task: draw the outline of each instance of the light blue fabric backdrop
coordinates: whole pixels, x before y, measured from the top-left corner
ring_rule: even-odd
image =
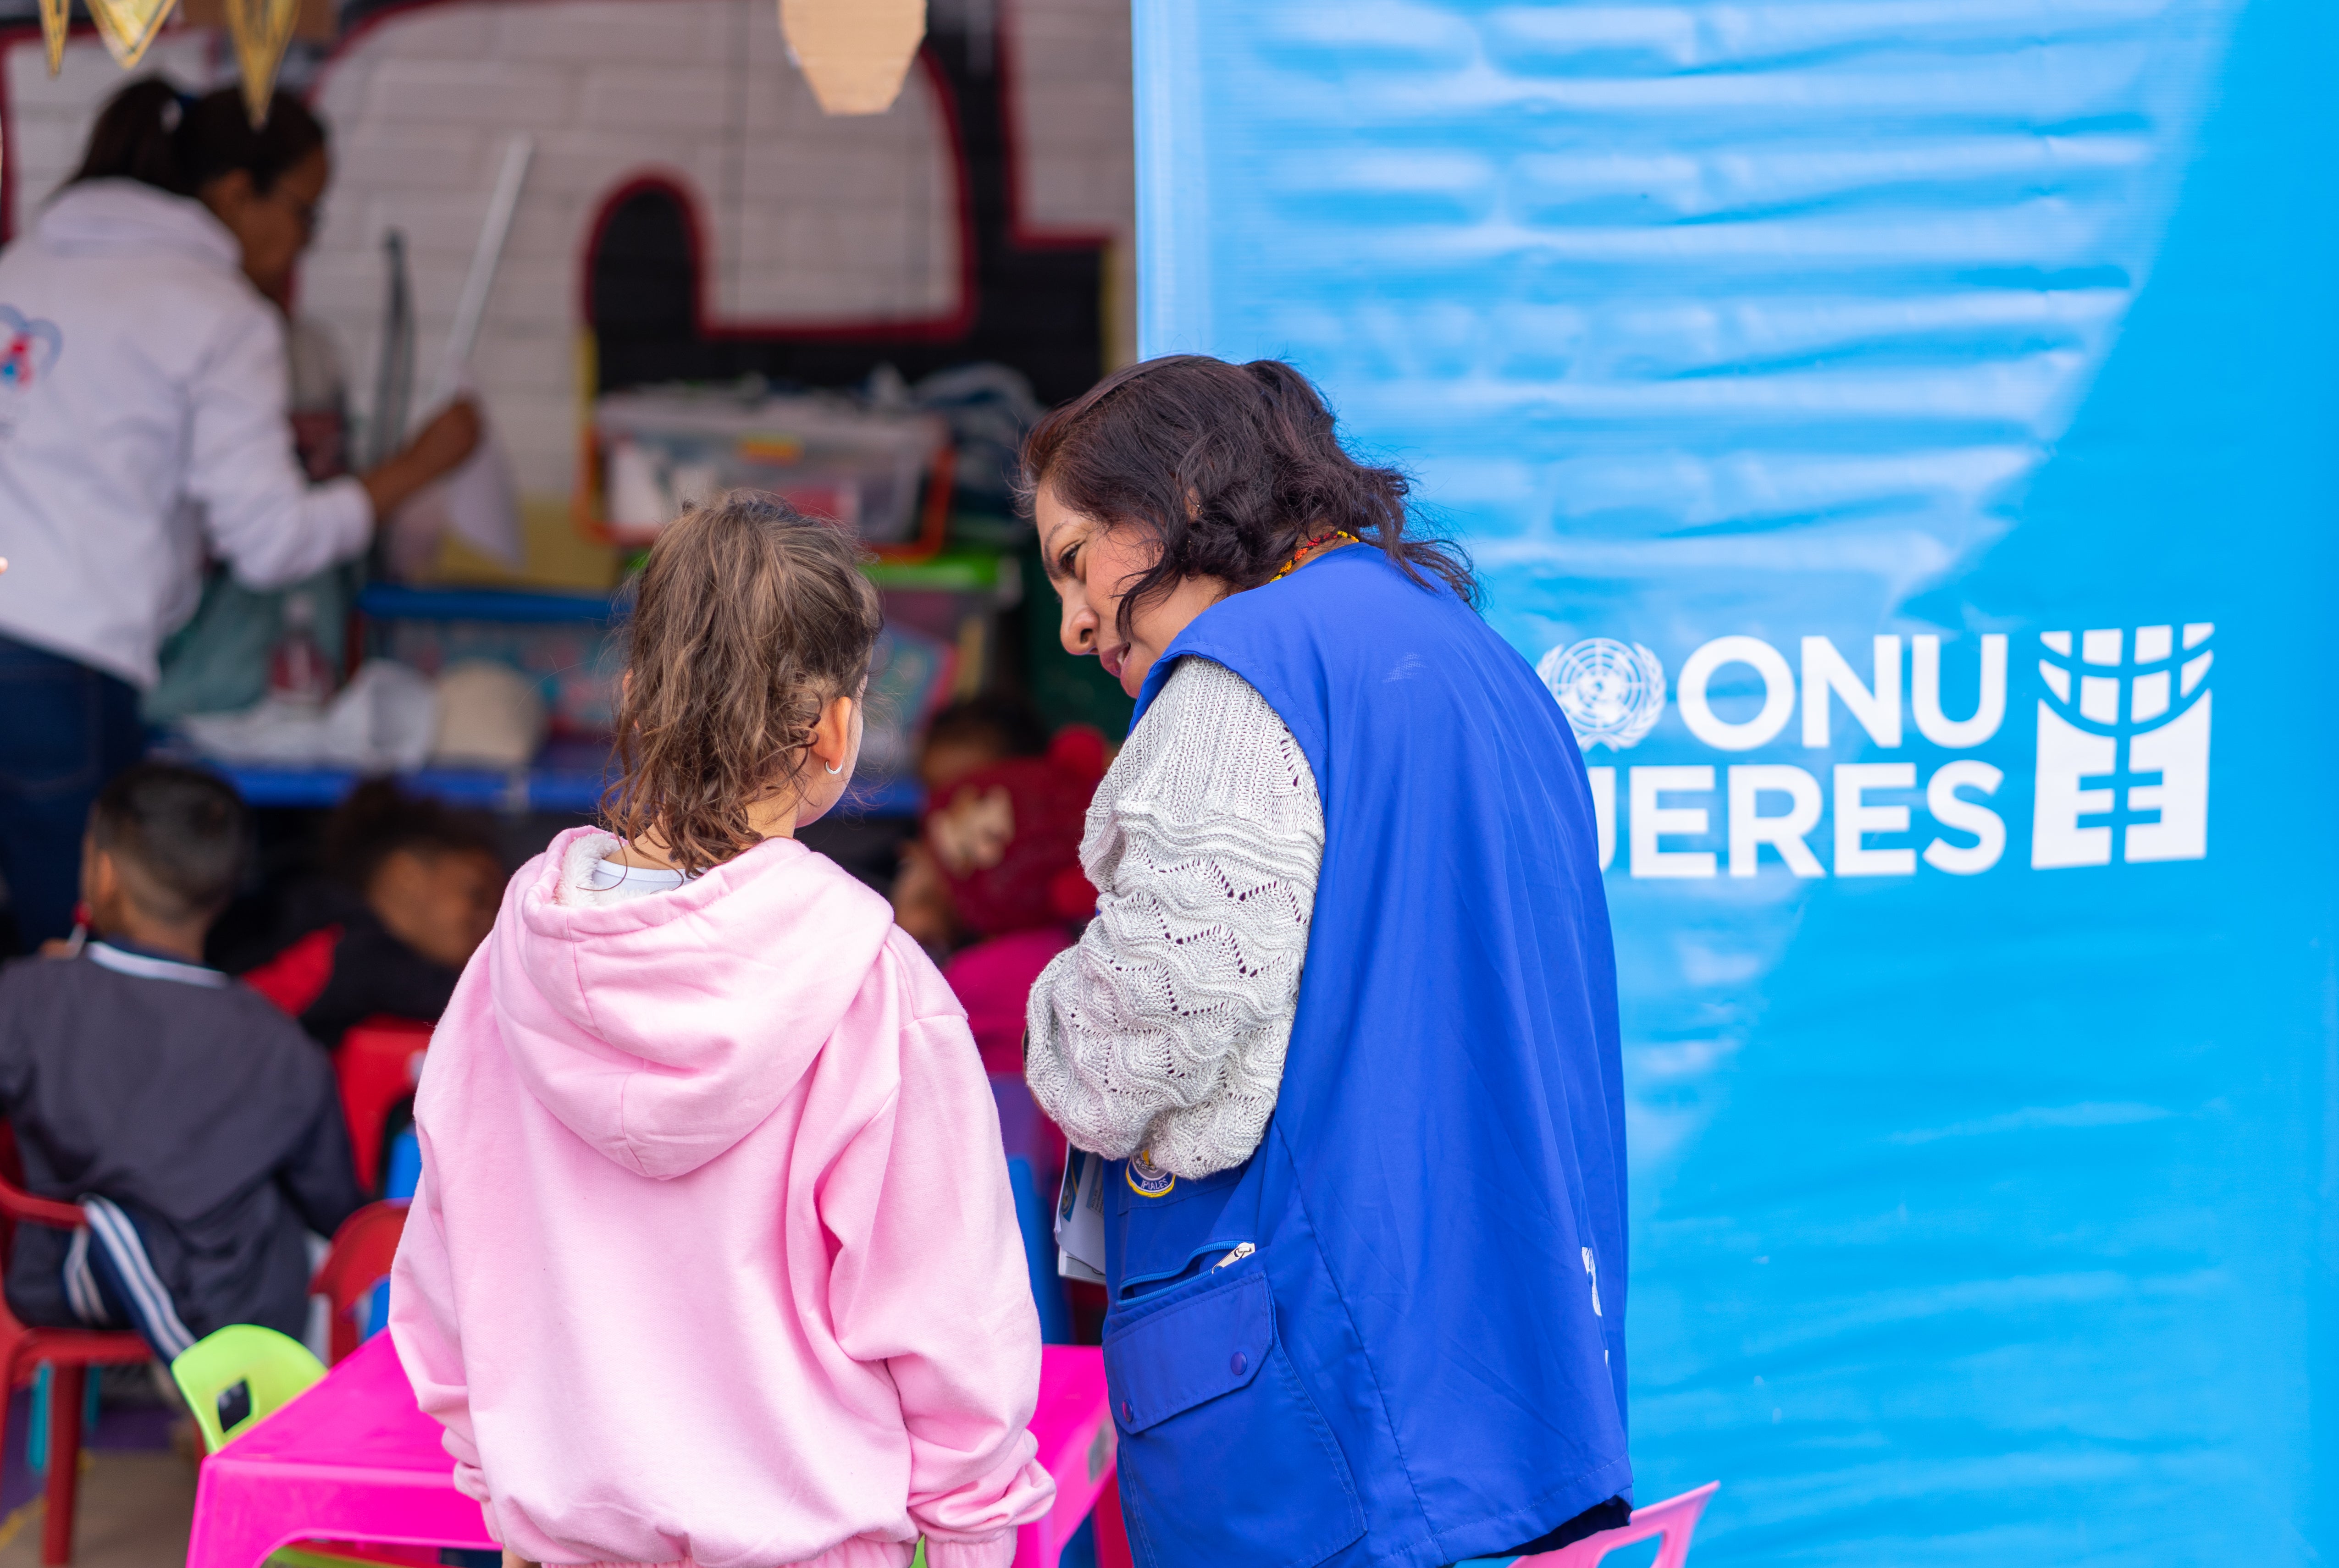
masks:
[[[1698,5],[1136,0],[1143,349],[1290,358],[1325,385],[1356,443],[1415,472],[1426,509],[1468,540],[1487,577],[1490,617],[1564,697],[1610,807],[1633,1149],[1633,1445],[1643,1502],[1722,1479],[1696,1556],[1732,1563],[2307,1563],[2339,1560],[2339,981],[2334,964],[2334,537],[2338,533],[2339,15],[2323,0],[1868,0]]]

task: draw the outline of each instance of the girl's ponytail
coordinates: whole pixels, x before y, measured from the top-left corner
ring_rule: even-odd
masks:
[[[68,182],[126,178],[182,196],[197,196],[211,181],[239,171],[250,176],[254,192],[264,196],[285,173],[328,143],[323,125],[301,100],[281,91],[273,96],[267,119],[257,130],[251,125],[240,89],[221,89],[196,98],[182,94],[162,76],[146,76],[126,85],[106,104],[92,130],[82,163]]]
[[[92,129],[82,163],[67,183],[109,179],[130,179],[180,195],[192,195],[193,184],[184,154],[185,120],[189,101],[163,77],[153,74],[130,83],[109,99]]]

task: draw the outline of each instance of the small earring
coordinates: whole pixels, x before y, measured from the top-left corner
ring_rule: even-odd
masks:
[[[839,774],[843,771],[841,765],[828,765],[824,764],[826,772],[832,775]]]

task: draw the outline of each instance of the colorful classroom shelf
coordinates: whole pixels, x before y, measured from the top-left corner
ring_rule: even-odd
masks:
[[[466,587],[419,587],[387,583],[370,583],[361,590],[358,602],[360,612],[372,619],[473,620],[534,624],[552,624],[607,621],[613,616],[614,598],[609,595],[583,592]]]
[[[485,770],[428,768],[397,777],[410,791],[465,807],[584,815],[594,810],[601,792],[601,775],[537,768],[507,775]],[[254,807],[331,807],[348,794],[364,776],[353,770],[337,768],[234,765],[221,770]]]
[[[458,806],[509,812],[587,816],[597,810],[607,782],[607,748],[591,741],[556,740],[530,769],[510,772],[433,766],[398,776],[406,788]],[[459,587],[414,587],[376,582],[362,589],[357,604],[361,614],[374,620],[442,620],[548,625],[608,622],[617,614],[616,596],[586,592]],[[250,804],[257,807],[329,808],[342,800],[364,775],[346,767],[252,765],[222,768]],[[1003,583],[1001,558],[991,552],[966,551],[907,564],[874,563],[867,569],[881,587],[997,592]],[[857,784],[841,809],[847,814],[881,817],[916,814],[923,795],[914,779],[894,778]]]
[[[587,592],[464,587],[415,587],[379,582],[367,585],[359,597],[359,609],[369,617],[388,620],[469,620],[536,624],[606,622],[617,615],[617,596]],[[1010,594],[1016,587],[1016,560],[988,549],[952,550],[916,562],[872,562],[864,569],[880,588],[992,594]]]
[[[397,776],[408,790],[470,809],[589,816],[597,807],[606,780],[600,771],[541,765],[523,772],[505,774],[486,770],[429,768]],[[253,807],[331,807],[347,795],[364,776],[350,769],[235,765],[220,769]],[[856,786],[840,809],[846,814],[865,816],[914,815],[923,803],[923,793],[913,780],[891,780]]]

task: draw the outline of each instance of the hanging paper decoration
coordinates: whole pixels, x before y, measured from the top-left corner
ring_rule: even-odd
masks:
[[[89,8],[102,38],[117,64],[126,71],[138,64],[173,7],[174,0],[88,0]]]
[[[791,57],[805,76],[824,113],[833,116],[884,113],[895,100],[925,31],[925,0],[779,0],[780,22]]]
[[[45,49],[48,74],[53,79],[59,74],[69,29],[70,0],[39,0],[39,12]]]
[[[225,0],[225,15],[242,74],[242,93],[252,124],[257,129],[265,123],[281,62],[300,15],[301,0]]]

